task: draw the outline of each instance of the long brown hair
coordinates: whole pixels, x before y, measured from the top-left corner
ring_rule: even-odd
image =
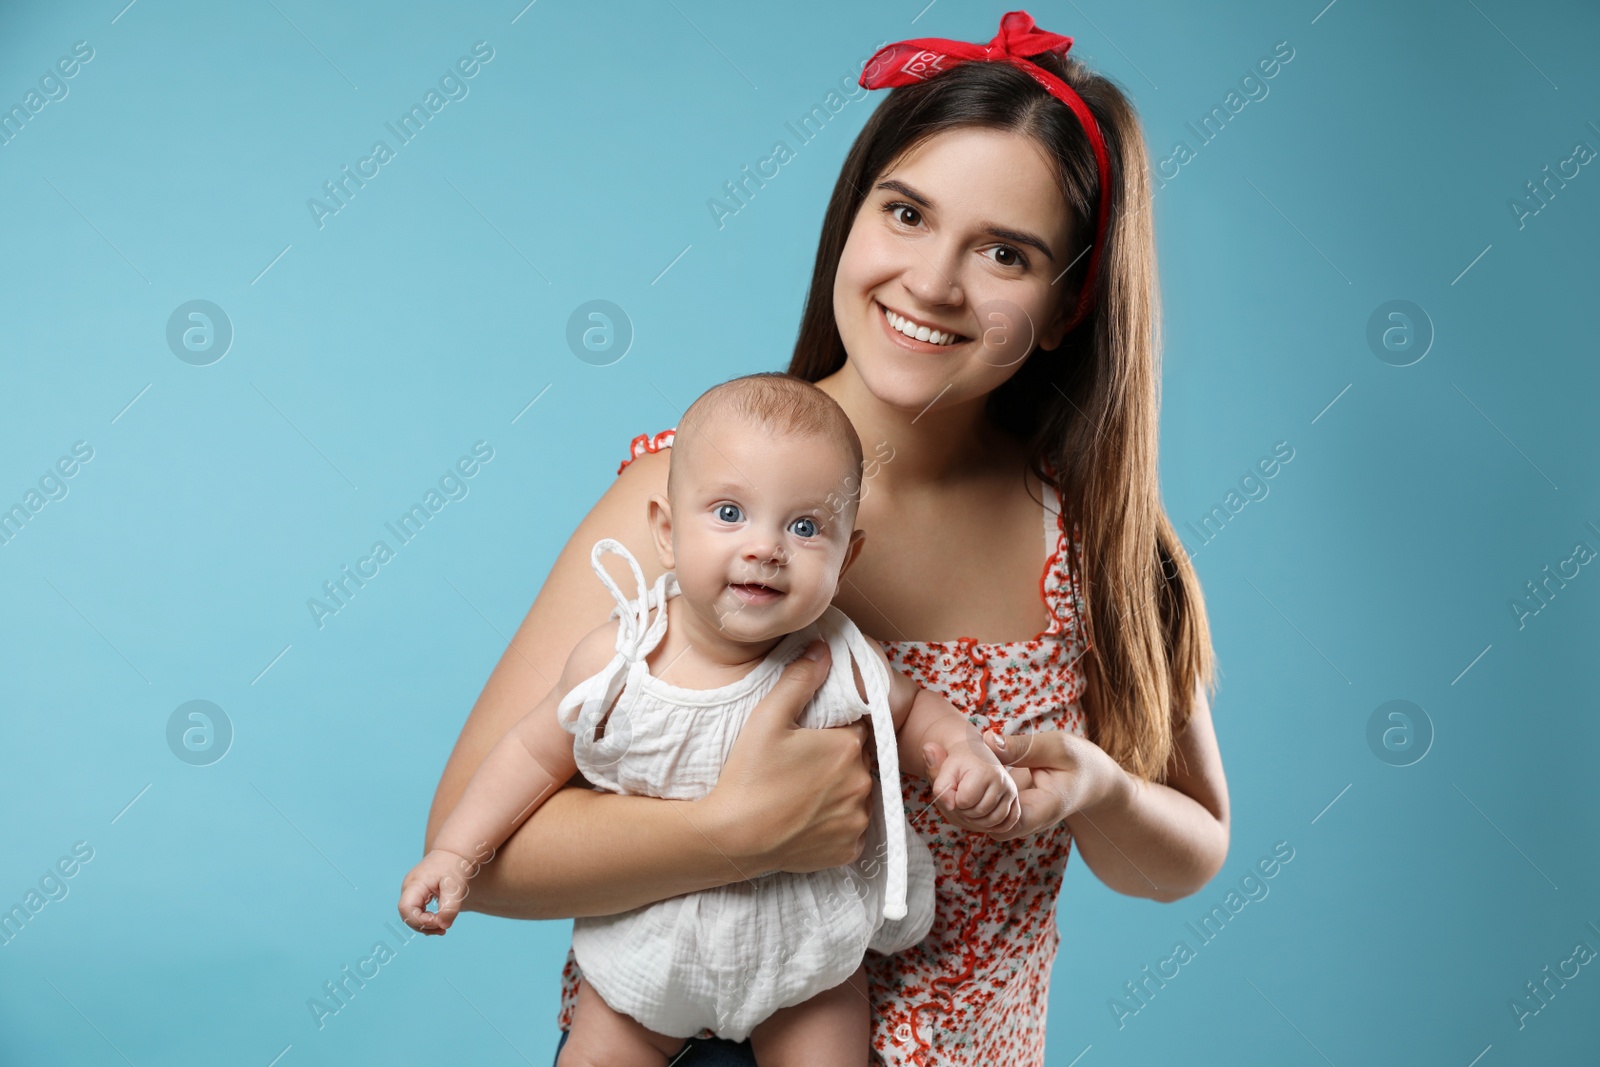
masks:
[[[985,408],[994,422],[1032,445],[1032,471],[1059,491],[1082,556],[1069,555],[1069,568],[1084,597],[1086,705],[1089,736],[1132,774],[1161,782],[1200,685],[1215,691],[1215,660],[1199,580],[1162,506],[1157,475],[1160,372],[1159,300],[1147,155],[1137,113],[1120,88],[1070,57],[1030,57],[1079,92],[1100,126],[1111,163],[1113,204],[1089,311],[1054,350],[1035,350],[1012,377],[989,394]],[[815,382],[839,370],[847,359],[832,303],[834,278],[850,229],[868,190],[896,159],[938,133],[965,127],[994,128],[1032,137],[1052,160],[1081,245],[1090,239],[1099,190],[1092,148],[1075,116],[1024,72],[1004,62],[969,62],[917,84],[894,89],[872,114],[849,151],[826,211],[810,288],[789,373]],[[1059,299],[1069,312],[1086,276],[1090,256],[1084,254],[1059,282]]]

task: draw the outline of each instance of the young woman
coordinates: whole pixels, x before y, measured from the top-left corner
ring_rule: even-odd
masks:
[[[1072,844],[1099,879],[1116,891],[1170,902],[1197,891],[1222,867],[1228,847],[1228,800],[1209,709],[1214,662],[1199,582],[1163,510],[1158,483],[1159,313],[1146,153],[1136,113],[1119,88],[1064,55],[1071,40],[1036,29],[1026,13],[1011,12],[987,46],[925,39],[887,46],[865,68],[863,86],[897,85],[853,143],[826,211],[812,283],[789,371],[823,387],[848,413],[870,458],[857,522],[867,541],[834,603],[883,646],[893,666],[951,699],[1052,802],[1032,804],[1007,840],[961,831],[937,816],[926,782],[902,779],[907,811],[938,865],[937,912],[929,937],[907,952],[867,958],[874,1063],[1042,1065],[1049,976],[1058,943],[1055,903]],[[863,724],[829,730],[799,730],[793,720],[828,670],[822,660],[798,659],[747,721],[711,794],[688,803],[566,787],[544,802],[470,882],[465,908],[519,919],[604,915],[775,870],[811,871],[856,860],[868,822],[870,746]],[[618,477],[575,531],[471,712],[440,781],[426,831],[428,846],[478,764],[514,721],[550,689],[575,641],[606,618],[612,604],[587,567],[589,545],[610,536],[652,561],[645,501],[664,490],[671,431],[637,437]],[[676,1064],[753,1063],[747,1047],[707,1039]],[[569,1026],[578,968],[568,955],[559,1024]]]

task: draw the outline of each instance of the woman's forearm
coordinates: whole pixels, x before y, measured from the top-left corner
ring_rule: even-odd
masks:
[[[1148,782],[1116,768],[1117,781],[1101,802],[1065,817],[1084,861],[1102,882],[1120,893],[1170,902],[1199,891],[1220,869],[1227,855],[1229,835],[1226,825],[1193,798],[1166,785]]]
[[[615,914],[667,898],[735,882],[762,873],[755,860],[744,855],[736,837],[703,801],[684,801],[614,794],[581,786],[561,788],[513,833],[471,882],[463,909],[517,919],[547,919]]]

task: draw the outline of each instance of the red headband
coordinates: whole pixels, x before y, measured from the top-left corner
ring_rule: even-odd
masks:
[[[998,32],[987,46],[938,38],[909,39],[880,48],[865,65],[858,83],[868,89],[903,86],[922,82],[964,62],[1004,61],[1021,69],[1072,110],[1087,135],[1095,154],[1100,188],[1095,234],[1085,283],[1067,329],[1075,326],[1089,306],[1109,216],[1111,184],[1109,160],[1098,124],[1082,98],[1064,82],[1025,57],[1047,53],[1065,56],[1074,39],[1037,29],[1031,16],[1021,10],[1004,14]]]

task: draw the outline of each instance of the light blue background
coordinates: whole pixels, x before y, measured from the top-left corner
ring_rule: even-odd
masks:
[[[319,1032],[305,1003],[385,933],[439,773],[464,717],[568,534],[610,480],[633,435],[666,427],[710,383],[788,362],[826,200],[848,145],[880,97],[858,95],[721,230],[705,205],[859,64],[879,41],[931,35],[987,41],[1005,6],[655,3],[310,4],[309,2],[8,4],[0,15],[0,105],[10,107],[80,39],[95,55],[1,152],[0,505],[12,505],[80,439],[95,456],[0,554],[4,819],[0,903],[9,907],[80,839],[95,855],[0,954],[0,1061],[18,1064],[550,1063],[567,926],[467,915],[445,939],[415,940]],[[1281,40],[1295,57],[1155,198],[1166,327],[1161,488],[1175,524],[1200,520],[1278,440],[1295,456],[1209,545],[1191,537],[1224,675],[1214,710],[1233,803],[1232,852],[1216,882],[1171,906],[1114,895],[1072,858],[1048,1015],[1050,1063],[1543,1064],[1595,1056],[1600,975],[1589,965],[1519,1031],[1508,1001],[1582,940],[1600,950],[1595,701],[1600,578],[1589,565],[1520,629],[1508,602],[1582,540],[1599,549],[1593,309],[1600,170],[1591,163],[1520,229],[1507,201],[1581,142],[1600,149],[1599,15],[1576,2],[1520,9],[1502,0],[1115,5],[1088,0],[1031,9],[1134,96],[1156,160]],[[321,630],[305,604],[480,439],[495,458]],[[480,39],[495,58],[320,230],[305,206]],[[1187,932],[1279,840],[1296,850],[1270,888],[1120,1029],[1107,1003]],[[619,303],[637,332],[626,358],[603,368],[577,360],[564,341],[568,315],[592,298]],[[1367,718],[1391,698],[1421,704],[1437,734],[1420,764],[1388,767],[1367,747]],[[1367,318],[1392,298],[1420,303],[1437,331],[1426,359],[1395,368],[1367,348]],[[167,718],[192,698],[220,704],[237,732],[224,760],[193,768],[167,749]],[[237,335],[221,362],[193,367],[167,349],[168,315],[197,297],[225,308]]]

